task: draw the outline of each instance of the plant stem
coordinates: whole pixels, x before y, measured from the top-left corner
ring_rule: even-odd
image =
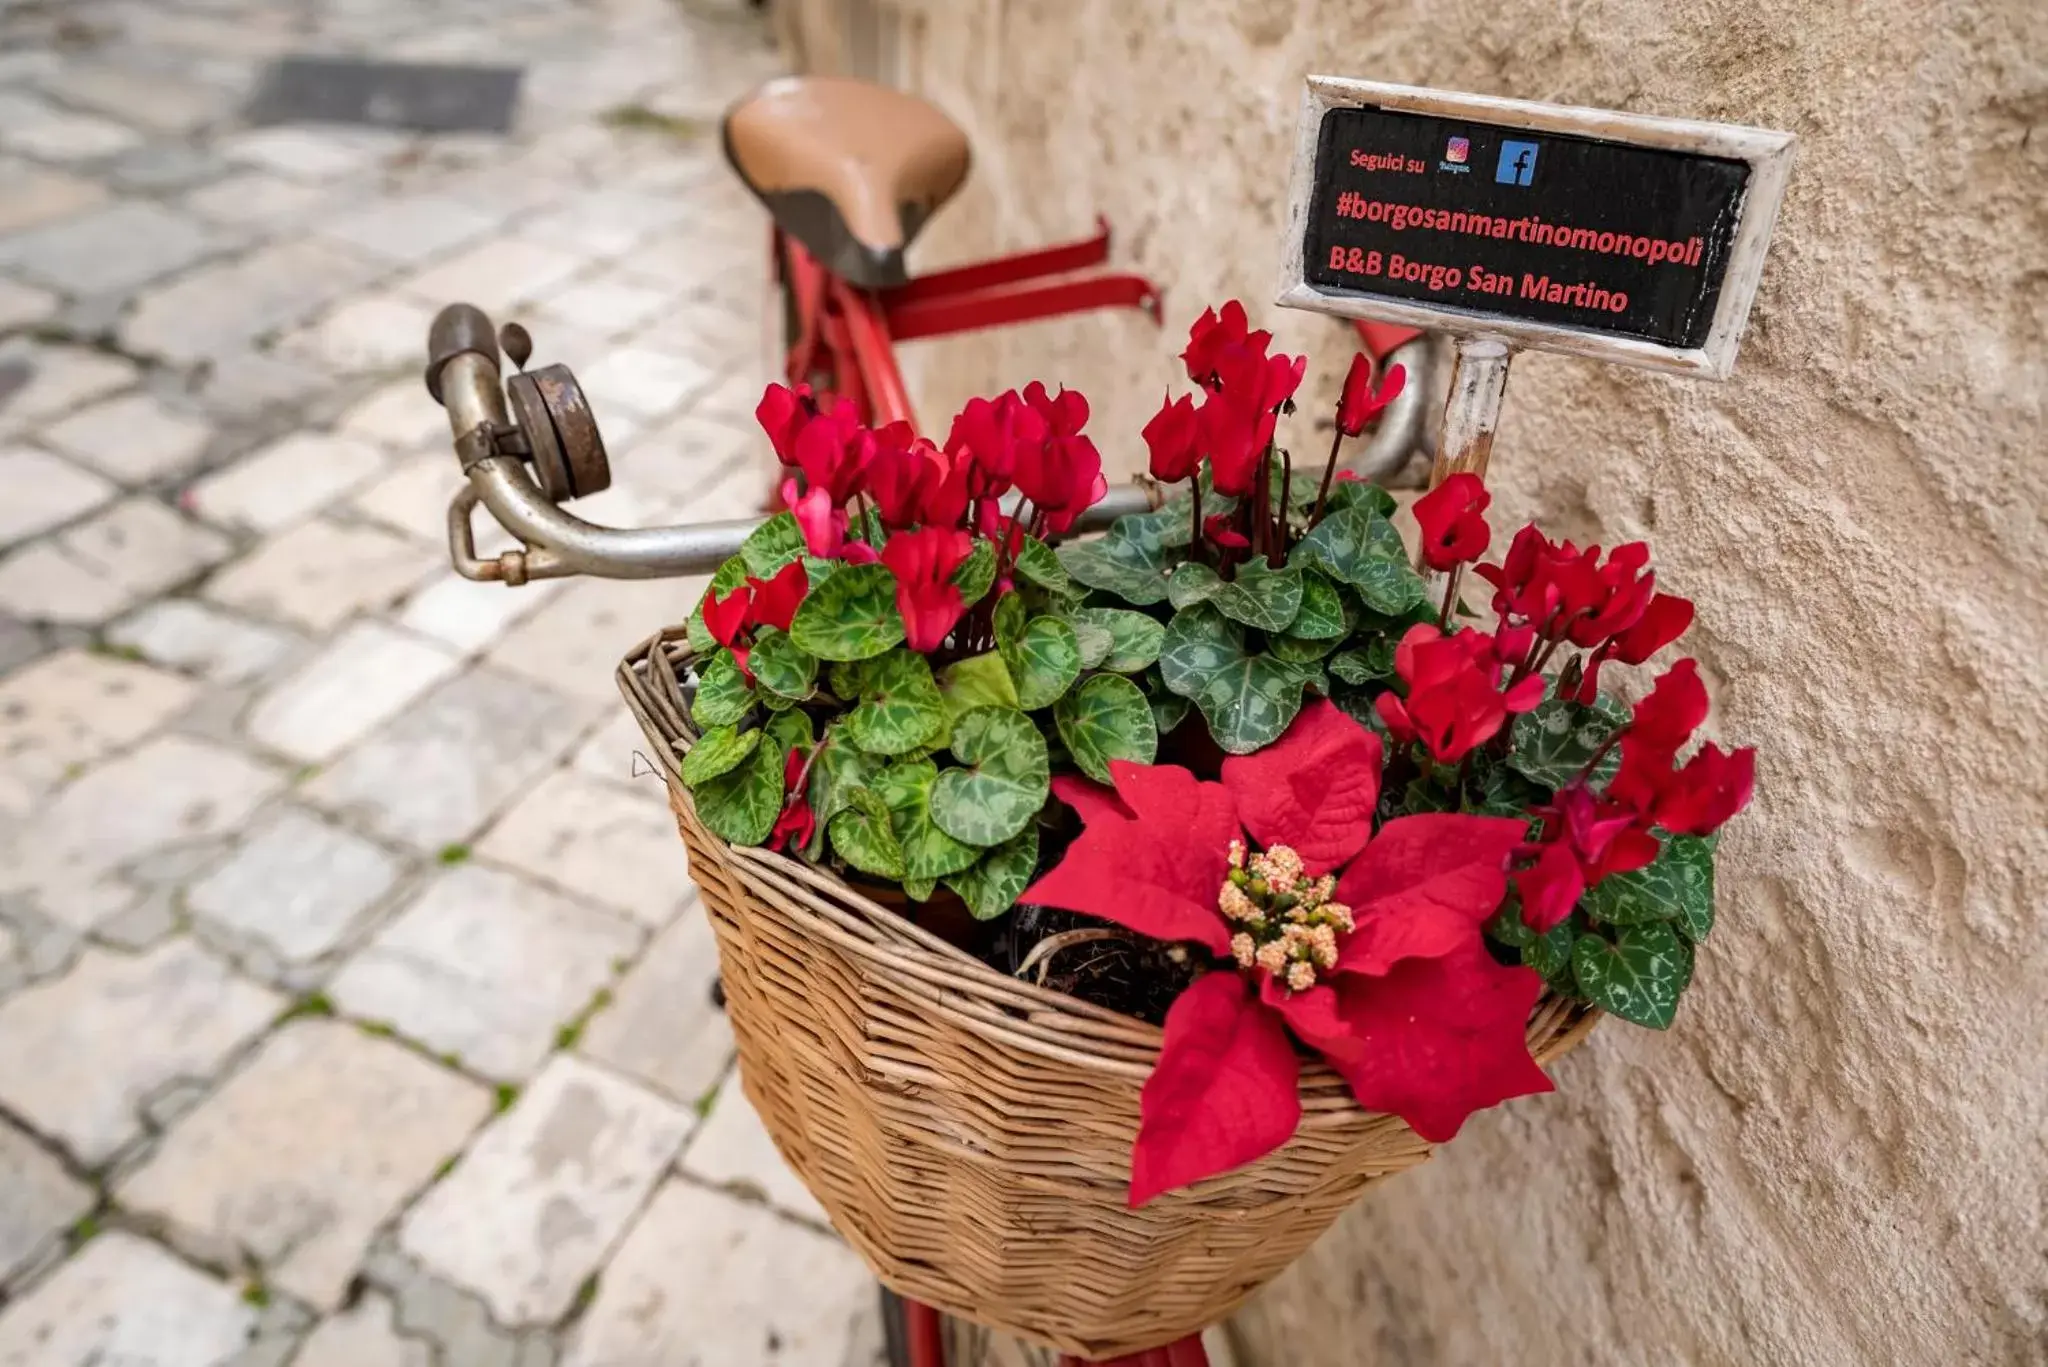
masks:
[[[1310,531],[1318,525],[1323,515],[1328,492],[1331,486],[1344,433],[1340,427],[1335,430],[1324,474],[1320,482],[1317,499],[1307,525]]]
[[[1203,536],[1200,473],[1199,468],[1189,477],[1192,513],[1190,551],[1190,557],[1199,557]]]
[[[1454,565],[1447,577],[1444,596],[1437,623],[1439,631],[1443,631],[1449,622],[1457,596],[1463,565]]]
[[[1280,505],[1275,523],[1280,560],[1283,564],[1288,552],[1289,514],[1291,499],[1291,455],[1284,449],[1280,451],[1282,463],[1283,475]]]

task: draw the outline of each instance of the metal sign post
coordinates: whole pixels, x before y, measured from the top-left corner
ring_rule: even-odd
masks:
[[[1794,138],[1786,133],[1317,76],[1305,83],[1277,303],[1286,307],[1434,329],[1455,337],[1455,356],[1431,487],[1459,470],[1485,476],[1513,353],[1528,347],[1697,377],[1724,379],[1731,373],[1788,176]]]

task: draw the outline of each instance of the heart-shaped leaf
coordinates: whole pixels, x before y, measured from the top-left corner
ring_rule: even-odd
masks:
[[[1703,940],[1712,928],[1714,915],[1713,837],[1667,836],[1658,857],[1645,868],[1605,878],[1588,891],[1583,905],[1592,918],[1620,927],[1667,921],[1694,944]]]
[[[748,712],[754,700],[754,692],[729,651],[721,649],[698,669],[698,682],[691,710],[692,719],[701,727],[708,728],[736,723]]]
[[[1574,946],[1577,935],[1568,919],[1540,935],[1532,933],[1522,952],[1522,963],[1540,973],[1551,985],[1569,988],[1571,983]]]
[[[889,756],[905,754],[930,743],[947,725],[947,712],[925,656],[906,649],[896,649],[867,663],[861,678],[860,703],[842,721],[845,737],[855,746],[872,754]]]
[[[1225,588],[1225,581],[1214,569],[1198,561],[1189,561],[1175,567],[1167,582],[1169,602],[1176,610],[1211,600]]]
[[[1343,597],[1335,585],[1317,571],[1302,571],[1302,595],[1300,609],[1287,629],[1290,635],[1306,640],[1326,640],[1339,641],[1346,636],[1352,625]]]
[[[1269,633],[1285,631],[1299,612],[1303,594],[1301,571],[1292,569],[1273,570],[1263,559],[1255,558],[1237,567],[1235,579],[1223,585],[1210,600],[1226,617]]]
[[[1071,589],[1072,581],[1053,549],[1044,542],[1034,537],[1025,536],[1017,550],[1015,568],[1019,577],[1054,593],[1065,593]]]
[[[1158,660],[1166,626],[1147,614],[1131,610],[1108,608],[1079,608],[1063,615],[1080,638],[1083,632],[1106,634],[1107,646],[1091,657],[1091,643],[1087,640],[1080,642],[1083,668],[1102,668],[1118,673],[1137,673]]]
[[[784,746],[786,750],[799,748],[808,749],[815,741],[814,723],[808,714],[799,709],[792,709],[773,714],[763,728],[768,735]]]
[[[1148,765],[1156,758],[1158,734],[1152,711],[1141,690],[1131,681],[1117,674],[1094,674],[1056,704],[1054,714],[1059,734],[1074,762],[1097,782],[1110,783],[1109,760],[1120,759]]]
[[[980,601],[994,583],[997,569],[997,559],[994,543],[982,538],[975,538],[970,554],[953,573],[951,581],[960,591],[963,603],[970,606]]]
[[[1040,835],[1035,821],[1016,836],[988,850],[969,869],[944,879],[946,885],[958,893],[976,919],[991,920],[1010,908],[1029,885],[1036,869]]]
[[[686,637],[692,651],[699,657],[707,658],[721,647],[704,621],[702,613],[702,600],[693,611],[686,624]]]
[[[841,560],[824,558],[806,555],[804,561],[806,576],[807,591],[814,590],[826,579],[840,570],[848,567],[848,563]]]
[[[1668,924],[1652,923],[1622,928],[1612,944],[1596,933],[1579,936],[1572,948],[1572,969],[1578,987],[1590,1002],[1620,1018],[1649,1028],[1664,1029],[1672,1023],[1680,996],[1689,983],[1694,967],[1694,951]]]
[[[1303,667],[1246,651],[1242,627],[1223,616],[1213,605],[1205,604],[1178,612],[1166,630],[1160,661],[1161,678],[1170,690],[1198,705],[1218,746],[1232,754],[1249,753],[1275,741],[1300,711],[1307,675]]]
[[[1080,646],[1073,628],[1055,616],[1043,615],[1018,623],[1019,612],[997,613],[996,626],[999,652],[1013,679],[1020,708],[1033,710],[1051,705],[1072,686],[1080,671]],[[1004,602],[1022,602],[1015,594]]]
[[[929,902],[936,890],[938,880],[934,878],[926,878],[906,876],[902,884],[905,895],[913,901],[921,903]]]
[[[692,788],[731,771],[750,757],[763,738],[762,730],[737,733],[731,725],[708,729],[683,759],[679,770],[685,785]]]
[[[888,805],[891,825],[903,853],[905,890],[918,900],[928,900],[934,880],[965,870],[980,857],[981,849],[951,837],[934,822],[931,807],[938,770],[929,759],[896,762],[880,773],[870,785]],[[921,894],[912,889],[913,880],[926,884]]]
[[[1162,736],[1169,734],[1183,722],[1192,708],[1192,704],[1188,699],[1169,694],[1150,699],[1149,703],[1154,719],[1157,732]]]
[[[1391,519],[1396,512],[1397,504],[1391,493],[1381,486],[1361,481],[1347,480],[1333,483],[1328,496],[1326,507],[1332,510],[1358,508]]]
[[[1384,516],[1358,504],[1327,515],[1298,545],[1294,556],[1301,565],[1318,567],[1335,580],[1352,586],[1366,607],[1384,614],[1403,613],[1421,602],[1425,595],[1423,582],[1410,565],[1398,532]]]
[[[1563,699],[1550,699],[1515,719],[1512,729],[1512,747],[1506,762],[1516,771],[1552,790],[1562,788],[1574,778],[1618,729],[1629,721],[1629,713],[1615,700],[1600,694],[1590,706]],[[1619,752],[1611,749],[1589,776],[1595,788],[1603,787],[1619,767]]]
[[[755,846],[768,839],[783,807],[785,751],[770,739],[758,743],[744,761],[731,770],[691,789],[698,816],[708,829],[734,845]]]
[[[753,646],[749,655],[749,665],[760,688],[788,699],[802,701],[814,694],[818,661],[816,657],[798,647],[787,634],[771,626],[763,625],[755,629]]]
[[[764,580],[772,577],[789,564],[806,557],[806,545],[801,530],[792,513],[784,511],[768,519],[748,535],[742,543],[740,554],[751,577]]]
[[[949,724],[970,708],[985,706],[1016,708],[1018,704],[1016,690],[1007,667],[998,652],[989,652],[955,662],[939,672],[937,681],[947,714]]]
[[[1290,633],[1269,637],[1267,643],[1268,652],[1276,659],[1289,663],[1304,666],[1314,665],[1332,652],[1339,643],[1335,640],[1315,640],[1303,639]]]
[[[1392,679],[1395,674],[1394,657],[1395,641],[1388,637],[1375,637],[1365,648],[1345,650],[1330,658],[1328,665],[1329,672],[1343,682],[1354,685]]]
[[[848,795],[853,789],[870,785],[885,766],[885,760],[860,750],[845,738],[842,723],[830,728],[820,750],[812,762],[807,794],[815,819],[821,823],[827,822],[848,805]]]
[[[879,655],[901,643],[906,632],[896,605],[894,576],[884,564],[850,566],[813,585],[794,615],[789,633],[794,643],[818,658],[831,661],[859,661]]]
[[[1083,618],[1078,611],[1069,611],[1062,616],[1074,630],[1080,654],[1081,667],[1085,670],[1097,667],[1108,655],[1114,643],[1110,631],[1105,627]]]
[[[1016,835],[1032,821],[1049,792],[1049,760],[1044,739],[1023,712],[997,707],[971,708],[953,724],[951,752],[966,767],[941,771],[932,789],[930,805],[933,819],[944,833],[975,846],[992,847]]]
[[[1089,587],[1113,594],[1140,607],[1161,601],[1167,597],[1165,570],[1182,555],[1169,549],[1171,533],[1165,526],[1145,521],[1143,515],[1121,518],[1104,538],[1066,544],[1055,553],[1060,564],[1072,578]],[[1187,545],[1187,527],[1181,526],[1179,546]]]
[[[857,786],[847,791],[845,807],[828,822],[828,831],[834,851],[852,867],[874,876],[899,881],[904,877],[904,853],[892,827],[889,808],[878,793],[866,787]]]

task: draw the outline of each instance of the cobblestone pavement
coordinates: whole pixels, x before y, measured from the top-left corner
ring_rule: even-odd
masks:
[[[0,4],[0,1242],[0,1367],[751,1367],[870,1367],[877,1355],[872,1282],[779,1160],[736,1087],[728,1027],[707,996],[715,960],[672,824],[611,679],[631,644],[687,612],[694,583],[469,585],[450,572],[441,531],[457,468],[418,375],[427,318],[458,297],[530,324],[540,359],[574,364],[606,428],[618,487],[576,507],[619,524],[741,515],[757,495],[762,222],[717,158],[715,113],[776,64],[758,20],[702,0],[17,0]],[[290,52],[523,65],[526,88],[513,134],[422,137],[328,127],[248,128],[239,115],[267,62]]]

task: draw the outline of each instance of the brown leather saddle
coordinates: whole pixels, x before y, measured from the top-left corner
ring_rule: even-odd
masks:
[[[726,158],[783,230],[838,276],[862,288],[887,288],[907,281],[903,252],[927,220],[964,182],[971,158],[965,133],[937,108],[916,97],[853,79],[819,75],[774,79],[736,103],[724,116],[723,137]]]

